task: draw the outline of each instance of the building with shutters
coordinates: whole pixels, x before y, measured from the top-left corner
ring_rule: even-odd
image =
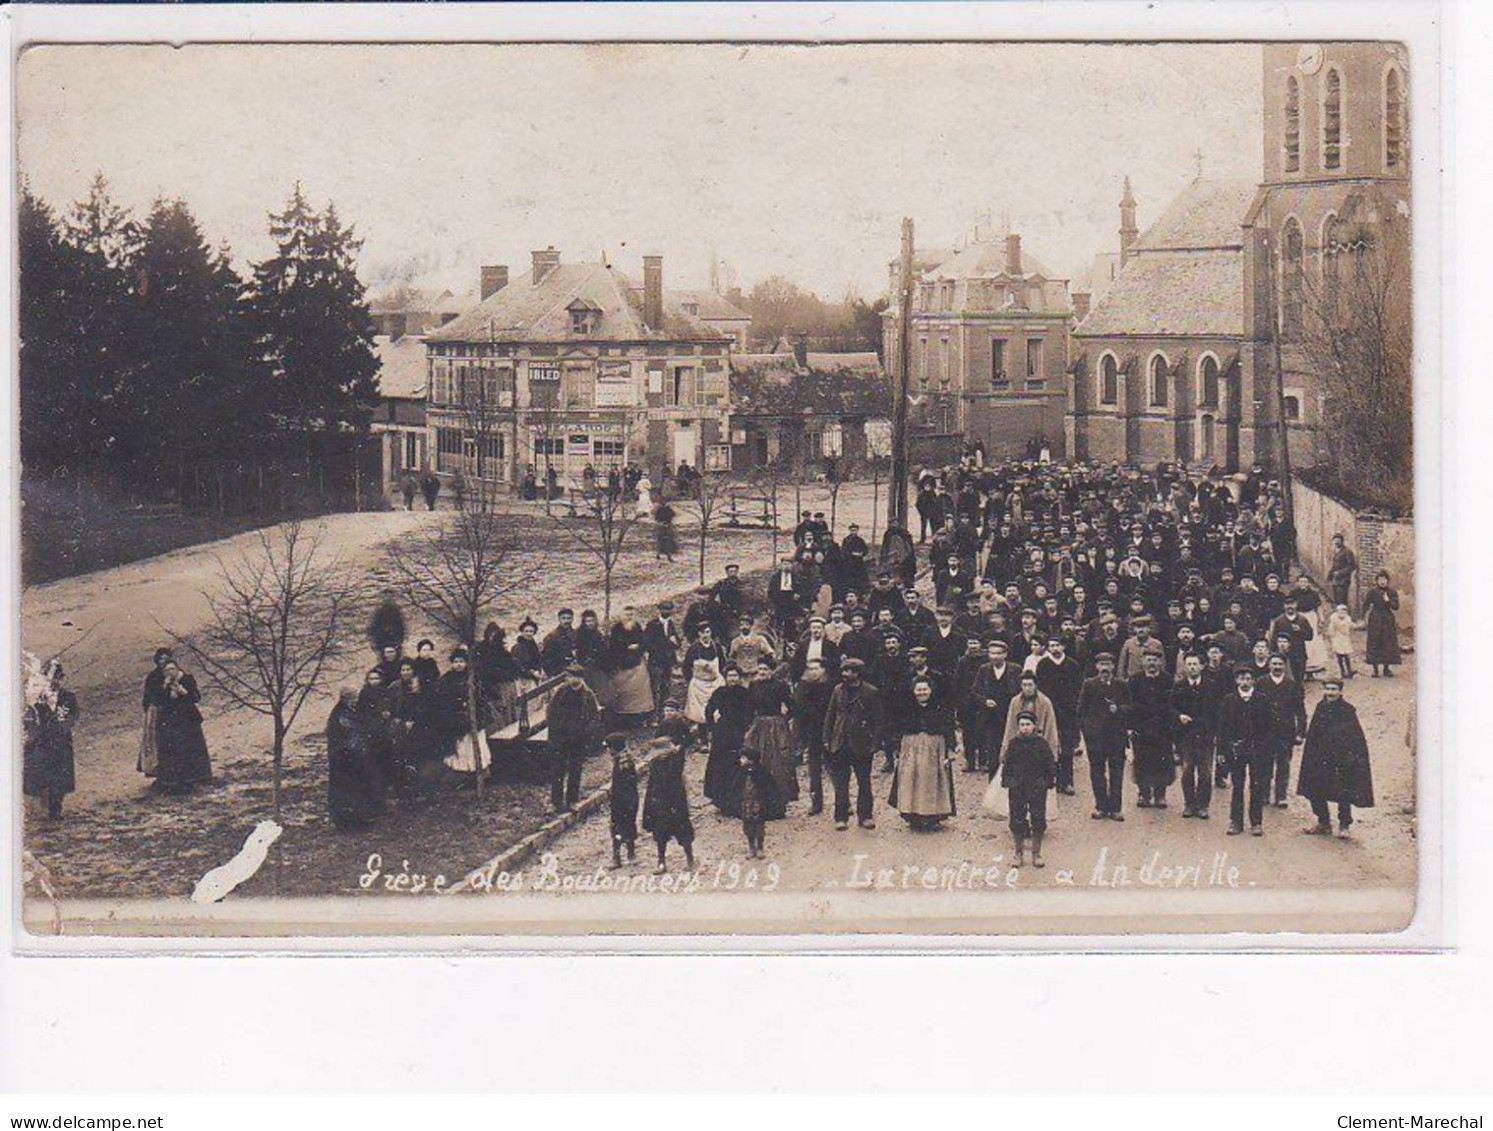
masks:
[[[1038,445],[1060,453],[1064,442],[1065,377],[1069,364],[1069,335],[1074,312],[1066,279],[1037,260],[1022,245],[1020,234],[1005,232],[974,241],[955,251],[915,250],[911,324],[909,333],[911,421],[931,433],[980,439],[991,457],[1023,456]],[[883,315],[883,353],[889,372],[898,373],[900,263],[890,264],[889,310]]]
[[[531,271],[511,281],[506,266],[482,267],[480,303],[426,336],[428,446],[437,473],[508,481],[532,469],[540,480],[552,468],[563,486],[579,481],[587,465],[600,472],[630,464],[643,466],[656,480],[663,467],[723,468],[729,466],[728,410],[730,334],[691,313],[664,290],[662,257],[645,256],[641,283],[604,261],[569,265],[553,247],[532,253]]]

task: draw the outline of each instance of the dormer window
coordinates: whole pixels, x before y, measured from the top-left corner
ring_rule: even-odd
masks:
[[[567,308],[571,321],[571,333],[578,335],[588,335],[596,332],[600,321],[601,309],[589,300],[577,298]]]

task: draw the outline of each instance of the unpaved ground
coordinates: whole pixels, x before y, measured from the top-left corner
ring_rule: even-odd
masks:
[[[249,534],[25,590],[22,602],[22,648],[44,657],[74,643],[65,660],[83,712],[75,734],[78,791],[67,799],[65,819],[54,824],[27,813],[24,844],[48,867],[60,895],[76,897],[185,896],[201,874],[235,854],[256,822],[272,814],[267,721],[258,715],[226,708],[203,683],[205,729],[218,781],[187,798],[157,797],[135,769],[140,720],[139,688],[166,627],[187,634],[199,628],[207,612],[203,589],[214,584],[219,561],[254,543]],[[246,895],[358,893],[358,878],[372,850],[393,859],[434,860],[458,875],[534,829],[546,816],[546,790],[537,784],[499,783],[480,808],[469,786],[455,785],[426,801],[393,808],[374,833],[340,833],[325,816],[325,750],[317,741],[338,684],[360,676],[370,656],[358,646],[327,682],[327,692],[307,703],[287,745],[279,864],[244,887]],[[363,579],[366,603],[376,600],[387,578],[386,550],[394,540],[418,538],[443,512],[395,512],[336,515],[324,520],[324,547]],[[527,612],[547,627],[560,604],[601,608],[600,571],[594,560],[556,551],[538,583],[495,614],[510,629]],[[698,581],[698,561],[685,520],[681,521],[681,555],[672,563],[656,560],[645,529],[615,572],[613,608],[688,592]],[[711,535],[705,575],[713,581],[732,560],[748,571],[768,565],[773,541],[765,532],[724,530]],[[560,546],[558,527],[536,506],[516,506],[515,518],[537,546]],[[848,486],[840,495],[840,522],[869,522],[870,491]],[[803,505],[829,510],[823,491],[804,491]],[[587,769],[586,788],[597,785],[606,771],[596,759]],[[416,638],[428,630],[411,614],[411,632]],[[783,520],[789,522],[792,491],[784,493]]]
[[[1075,771],[1077,793],[1072,798],[1050,794],[1045,869],[1024,868],[1019,880],[1021,888],[1148,886],[1170,867],[1168,886],[1187,886],[1192,877],[1177,870],[1199,866],[1204,887],[1217,864],[1216,853],[1227,853],[1221,879],[1235,866],[1240,888],[1358,888],[1409,887],[1415,882],[1414,759],[1404,740],[1415,680],[1413,663],[1386,680],[1360,675],[1347,688],[1364,724],[1372,756],[1377,807],[1357,812],[1351,841],[1300,835],[1313,821],[1308,802],[1293,796],[1288,809],[1266,808],[1265,837],[1226,836],[1229,792],[1215,792],[1208,822],[1181,818],[1180,786],[1172,786],[1167,811],[1134,809],[1134,783],[1126,781],[1124,823],[1091,820],[1092,797],[1086,760],[1078,758]],[[818,893],[855,889],[859,882],[889,869],[889,890],[900,891],[928,868],[988,867],[1010,863],[1012,843],[1007,823],[979,810],[986,783],[984,774],[956,774],[958,815],[934,832],[912,832],[886,803],[891,779],[878,768],[873,781],[877,828],[835,831],[828,808],[832,793],[826,780],[826,813],[809,818],[806,771],[800,769],[801,799],[791,806],[788,818],[768,825],[765,861],[748,862],[740,821],[720,817],[702,795],[704,755],[693,755],[687,773],[693,805],[698,866],[712,892],[749,892],[746,886],[716,884],[723,861],[733,876],[754,868],[764,884],[770,867],[778,891]],[[609,831],[604,813],[569,831],[551,846],[561,873],[585,875],[610,862]],[[652,842],[642,842],[633,872],[650,871],[654,858]],[[1320,697],[1320,688],[1309,686],[1308,711]],[[682,868],[680,850],[670,847],[672,868]]]

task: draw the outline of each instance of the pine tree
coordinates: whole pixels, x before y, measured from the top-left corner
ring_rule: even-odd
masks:
[[[64,465],[70,454],[77,454],[85,431],[85,405],[75,368],[77,336],[81,328],[78,312],[83,283],[78,255],[64,242],[56,214],[23,183],[18,215],[19,311],[19,385],[21,456],[28,470],[53,470]]]
[[[372,350],[374,327],[363,286],[354,273],[355,257],[361,245],[350,227],[343,227],[332,204],[319,216],[312,210],[298,181],[284,211],[270,215],[270,233],[276,244],[276,253],[254,267],[250,301],[258,329],[260,348],[276,383],[280,410],[309,428],[318,426],[330,432],[342,424],[365,427],[376,398],[377,359]]]

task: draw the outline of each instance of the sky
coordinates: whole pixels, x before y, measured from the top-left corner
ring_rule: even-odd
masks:
[[[553,244],[567,261],[608,260],[635,274],[642,254],[663,254],[668,287],[704,287],[713,250],[743,287],[777,272],[829,298],[882,295],[904,215],[914,218],[919,246],[946,246],[1007,219],[1029,253],[1064,277],[1079,273],[1096,253],[1116,250],[1121,181],[1132,178],[1142,230],[1195,175],[1259,179],[1261,163],[1260,50],[1252,45],[999,44],[737,45],[44,46],[27,49],[18,65],[19,166],[35,193],[59,207],[83,195],[96,171],[104,173],[117,200],[142,215],[156,196],[185,198],[212,243],[229,242],[241,267],[269,251],[265,214],[282,206],[298,178],[316,205],[331,200],[365,240],[359,272],[375,290],[401,280],[471,291],[484,262],[527,271],[531,250]]]

